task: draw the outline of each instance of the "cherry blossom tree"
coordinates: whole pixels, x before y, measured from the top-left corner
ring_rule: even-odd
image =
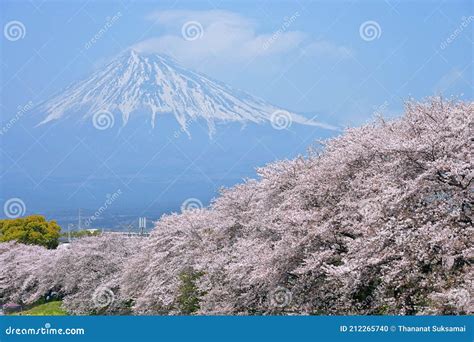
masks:
[[[112,314],[127,312],[129,304],[126,299],[121,297],[119,291],[120,285],[118,278],[123,270],[124,265],[137,251],[142,238],[130,238],[105,233],[95,237],[86,237],[75,240],[63,250],[56,264],[55,277],[55,286],[60,289],[63,299],[63,306],[71,314]]]
[[[257,170],[259,178],[227,189],[207,208],[163,216],[148,239],[130,239],[108,235],[79,239],[66,248],[55,251],[12,243],[0,244],[0,300],[31,302],[53,289],[63,295],[65,308],[72,314],[116,314],[132,312],[136,314],[230,314],[234,315],[275,314],[473,314],[474,249],[472,244],[473,166],[472,150],[474,121],[474,103],[435,97],[422,102],[409,101],[402,117],[389,121],[380,118],[362,127],[348,129],[338,137],[323,141],[311,148],[308,156],[273,163]]]
[[[138,249],[141,238],[130,238],[108,234],[104,234],[96,237],[86,237],[74,240],[71,244],[61,246],[56,250],[48,250],[43,247],[10,242],[0,244],[0,303],[13,302],[24,304],[31,304],[55,292],[56,296],[63,299],[63,306],[70,314],[97,314],[120,313],[129,311],[129,302],[120,296],[119,289],[121,285],[118,281],[125,263]]]
[[[259,178],[223,191],[209,209],[167,216],[158,222],[152,236],[144,245],[138,257],[126,266],[123,283],[126,296],[131,296],[136,313],[176,313],[176,301],[179,295],[179,274],[186,268],[202,274],[196,282],[200,288],[199,314],[367,314],[472,313],[472,212],[472,155],[473,103],[433,98],[423,102],[407,102],[405,116],[392,121],[378,120],[364,126],[346,130],[341,136],[321,142],[321,148],[312,150],[308,157],[274,163],[258,170]]]
[[[179,289],[182,284],[180,280],[184,274],[191,276],[205,268],[202,263],[203,256],[217,254],[218,248],[212,244],[209,235],[214,233],[213,223],[218,221],[213,217],[216,213],[204,209],[185,211],[182,215],[174,214],[163,217],[157,224],[149,239],[145,241],[137,255],[126,264],[124,273],[121,282],[122,295],[131,299],[135,313],[152,313],[157,314],[180,313],[178,306]]]
[[[0,304],[11,302],[28,305],[33,303],[54,289],[54,285],[51,276],[55,271],[55,262],[57,255],[57,251],[53,250],[49,250],[41,246],[31,245],[27,245],[15,242],[8,242],[6,243],[0,243]]]

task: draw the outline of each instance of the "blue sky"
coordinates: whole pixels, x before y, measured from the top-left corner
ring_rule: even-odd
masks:
[[[245,90],[279,106],[303,113],[317,113],[351,125],[366,121],[376,109],[390,116],[401,112],[403,101],[409,97],[420,98],[438,93],[473,99],[472,78],[473,6],[471,1],[257,1],[212,1],[93,1],[1,1],[1,25],[5,29],[1,41],[1,68],[0,93],[2,120],[15,114],[17,108],[31,101],[37,103],[99,67],[126,48],[170,54],[184,65],[207,74],[216,79]],[[13,21],[20,21],[21,39],[7,39],[6,28]],[[183,39],[183,26],[191,21],[200,31],[196,39]]]
[[[122,189],[123,194],[112,210],[127,210],[132,218],[147,215],[156,218],[165,212],[179,211],[186,199],[198,198],[205,206],[216,195],[219,187],[236,184],[246,177],[255,177],[255,168],[278,159],[292,158],[304,152],[314,140],[338,133],[294,125],[288,130],[281,131],[266,127],[228,127],[211,141],[206,133],[201,136],[193,134],[192,140],[181,137],[171,140],[166,138],[173,124],[160,126],[163,132],[152,135],[113,136],[113,131],[95,131],[89,137],[83,129],[34,131],[27,123],[42,121],[33,107],[65,87],[85,77],[127,49],[170,55],[183,65],[262,98],[278,107],[312,117],[319,115],[319,121],[346,126],[358,125],[370,120],[375,112],[391,117],[402,114],[403,102],[411,97],[418,99],[437,94],[473,100],[473,36],[474,14],[472,1],[206,1],[0,1],[0,24],[3,29],[0,39],[0,111],[2,124],[0,138],[1,202],[19,199],[26,213],[45,213],[65,224],[73,221],[79,207],[94,213],[108,195]],[[111,224],[121,217],[110,210]]]

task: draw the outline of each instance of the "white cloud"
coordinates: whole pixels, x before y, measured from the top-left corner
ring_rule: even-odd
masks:
[[[218,58],[229,63],[247,61],[264,57],[293,53],[298,49],[303,49],[306,54],[314,55],[347,56],[352,52],[349,48],[326,41],[311,41],[305,33],[297,30],[292,30],[293,24],[297,21],[299,16],[298,12],[282,20],[281,26],[271,32],[257,33],[258,26],[256,22],[237,13],[222,10],[196,11],[173,10],[152,13],[145,18],[153,21],[164,29],[163,35],[142,41],[133,46],[133,48],[142,51],[168,54],[183,62],[193,65],[207,58]],[[193,29],[202,30],[197,38],[187,39],[182,32],[183,25],[190,22],[199,23]]]

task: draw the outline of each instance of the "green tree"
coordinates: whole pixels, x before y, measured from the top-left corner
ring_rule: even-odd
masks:
[[[0,241],[3,242],[15,240],[21,243],[38,245],[43,246],[49,249],[53,249],[57,247],[61,228],[55,221],[46,221],[45,217],[40,215],[33,215],[15,219],[8,219],[0,220]]]
[[[200,292],[196,283],[199,278],[204,275],[204,273],[195,271],[191,269],[187,269],[189,270],[182,271],[179,276],[180,280],[179,293],[178,298],[177,296],[178,307],[181,313],[188,315],[193,313],[200,309],[200,305],[199,304],[200,298],[204,293]]]

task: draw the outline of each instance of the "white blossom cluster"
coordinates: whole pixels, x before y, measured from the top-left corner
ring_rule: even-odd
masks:
[[[433,98],[423,102],[408,102],[404,117],[388,122],[381,119],[359,128],[348,129],[343,135],[323,142],[319,150],[313,149],[308,157],[277,162],[258,170],[259,178],[223,191],[209,208],[192,210],[161,217],[149,239],[115,241],[109,236],[80,239],[67,249],[52,251],[12,243],[0,244],[0,300],[31,301],[50,290],[59,291],[64,298],[64,306],[72,313],[118,313],[130,311],[134,314],[181,314],[179,300],[183,298],[182,273],[194,273],[198,306],[195,314],[226,314],[239,315],[268,314],[473,314],[474,257],[472,216],[473,194],[473,179],[474,103]],[[97,291],[114,296],[111,302]]]
[[[52,276],[55,271],[54,267],[58,254],[59,250],[49,250],[43,247],[39,246],[26,245],[13,242],[0,243],[0,304],[4,304],[8,302],[21,303],[32,303],[36,301],[54,289]]]
[[[55,250],[49,250],[43,247],[26,245],[12,242],[6,243],[0,243],[0,304],[10,302],[18,303],[24,305],[30,305],[42,298],[50,297],[63,299],[63,305],[67,311],[73,314],[113,314],[120,313],[128,308],[128,303],[119,295],[117,279],[122,273],[125,262],[130,259],[131,255],[138,250],[139,239],[132,239],[106,234],[98,237],[86,237],[75,240],[69,245]]]

